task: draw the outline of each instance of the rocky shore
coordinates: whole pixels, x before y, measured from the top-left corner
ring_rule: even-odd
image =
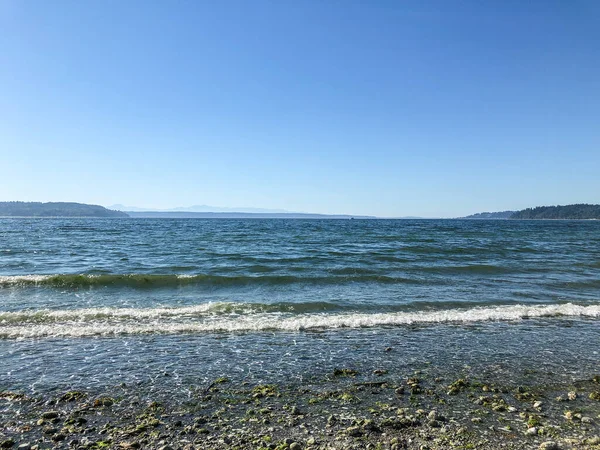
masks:
[[[191,392],[187,401],[169,401],[168,393],[159,401],[145,400],[126,389],[115,389],[115,396],[95,396],[90,392],[71,391],[50,397],[32,397],[16,392],[0,392],[0,448],[29,449],[66,448],[81,449],[298,449],[576,449],[600,449],[600,374],[571,384],[517,385],[500,385],[473,378],[433,379],[418,370],[408,378],[398,379],[381,370],[375,370],[365,378],[349,368],[341,368],[323,376],[323,382],[304,386],[256,385],[233,382],[224,377]]]

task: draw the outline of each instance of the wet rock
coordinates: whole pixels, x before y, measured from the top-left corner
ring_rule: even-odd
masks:
[[[552,441],[548,441],[541,444],[540,443],[539,450],[561,450],[561,447],[556,443]]]
[[[346,433],[350,436],[355,437],[359,437],[363,435],[363,431],[357,426],[352,426],[346,429]]]
[[[345,368],[342,369],[336,368],[333,373],[334,376],[351,376],[353,377],[359,374],[357,370]]]
[[[446,418],[438,413],[437,410],[433,410],[428,413],[427,418],[431,421],[445,422],[446,420]]]
[[[94,405],[95,407],[106,406],[106,407],[111,406],[114,404],[114,399],[113,399],[109,397],[103,397],[99,398],[94,401]]]
[[[14,446],[15,442],[15,441],[9,438],[0,442],[0,448],[10,448]]]
[[[289,446],[289,450],[300,450],[302,447],[299,443],[295,442],[294,442]]]
[[[80,400],[86,397],[86,394],[83,393],[78,391],[69,391],[61,396],[59,399],[59,402],[71,402]]]
[[[18,447],[17,446],[18,450],[31,450],[31,444],[29,443],[22,443]]]
[[[63,441],[66,439],[66,435],[62,433],[55,433],[51,438],[52,440],[56,442]]]
[[[44,419],[48,420],[56,418],[60,415],[59,414],[57,411],[48,411],[43,413],[42,412],[41,418]]]
[[[469,382],[465,379],[459,379],[454,382],[448,386],[448,389],[447,394],[450,395],[456,395],[463,390],[469,386]]]
[[[371,419],[366,419],[362,421],[362,426],[364,430],[375,432],[379,432],[380,430],[376,423]]]
[[[429,420],[428,423],[429,426],[433,428],[440,428],[442,423],[436,420]]]

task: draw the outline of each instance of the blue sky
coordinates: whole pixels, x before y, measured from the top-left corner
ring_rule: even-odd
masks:
[[[0,0],[0,200],[73,201],[110,205],[115,203],[160,208],[200,204],[270,208],[309,212],[403,216],[452,217],[480,211],[518,209],[530,206],[600,201],[600,3],[596,1],[368,1],[336,0],[272,1]]]

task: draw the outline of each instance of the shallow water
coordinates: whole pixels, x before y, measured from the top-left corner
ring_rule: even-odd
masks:
[[[78,387],[101,391],[123,383],[148,394],[166,391],[180,395],[219,376],[255,382],[317,382],[336,367],[355,367],[365,375],[382,366],[394,377],[425,367],[438,372],[490,372],[490,376],[527,378],[532,371],[573,380],[598,370],[600,359],[600,223],[596,221],[332,220],[0,219],[0,388],[42,392]]]

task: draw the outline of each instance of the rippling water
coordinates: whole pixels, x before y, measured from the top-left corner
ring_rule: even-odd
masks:
[[[142,379],[158,368],[172,367],[179,380],[205,380],[221,371],[289,378],[291,373],[309,375],[315,366],[347,363],[386,362],[368,349],[387,341],[410,342],[419,354],[433,353],[439,363],[455,358],[434,346],[453,341],[463,342],[462,356],[475,352],[481,365],[498,356],[491,338],[501,328],[504,345],[523,350],[524,341],[533,349],[536,336],[558,336],[567,351],[581,361],[580,370],[598,363],[598,320],[600,316],[600,221],[322,220],[68,219],[0,219],[0,349],[7,369],[0,373],[1,384],[19,388],[40,390],[63,387],[76,382],[91,386],[108,386],[127,373],[127,378]],[[360,352],[346,351],[348,341],[362,342]],[[205,363],[191,372],[189,359],[194,355]],[[544,364],[558,364],[560,360],[544,355]],[[261,352],[271,354],[271,363],[260,358]],[[513,354],[510,361],[527,364]],[[590,344],[586,358],[579,354]],[[387,362],[399,370],[402,364]],[[263,362],[259,371],[254,360]]]

